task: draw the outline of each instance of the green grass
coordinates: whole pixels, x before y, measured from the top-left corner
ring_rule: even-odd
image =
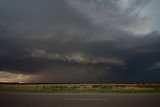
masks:
[[[160,85],[158,84],[139,84],[0,84],[0,92],[8,92],[25,93],[23,92],[30,93],[158,93],[156,92],[160,93]]]

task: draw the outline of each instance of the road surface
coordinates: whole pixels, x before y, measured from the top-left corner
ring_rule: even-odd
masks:
[[[35,93],[20,93],[14,94],[4,93],[0,93],[0,107],[160,107],[160,94],[53,94]]]

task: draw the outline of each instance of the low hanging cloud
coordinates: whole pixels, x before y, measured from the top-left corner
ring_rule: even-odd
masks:
[[[121,60],[117,58],[118,59],[114,58],[106,58],[100,57],[88,56],[83,53],[66,53],[62,54],[54,53],[50,53],[43,50],[33,50],[33,52],[31,54],[32,57],[35,58],[46,58],[50,60],[60,60],[64,61],[77,63],[84,64],[111,64],[120,65],[124,65],[124,62]]]
[[[12,73],[4,71],[0,71],[0,81],[3,82],[27,82],[32,79],[35,78],[33,75],[22,74]]]
[[[70,82],[93,83],[116,83],[123,82],[125,83],[142,82],[156,83],[160,81],[159,63],[160,59],[160,32],[151,27],[155,25],[149,25],[150,16],[148,15],[153,13],[142,14],[145,8],[153,2],[152,0],[77,0],[79,1],[71,0],[13,0],[0,1],[0,71],[3,75],[6,73],[8,78],[13,76],[8,73],[25,76],[28,75],[33,78],[26,78],[25,81],[32,82]],[[23,79],[16,79],[23,82]]]

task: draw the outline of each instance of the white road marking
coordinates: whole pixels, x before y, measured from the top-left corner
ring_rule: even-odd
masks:
[[[68,100],[73,101],[73,100],[76,101],[106,101],[106,99],[98,99],[86,98],[65,98],[64,100],[70,101]]]

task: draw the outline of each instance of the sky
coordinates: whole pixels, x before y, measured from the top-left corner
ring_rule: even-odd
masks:
[[[160,12],[159,14],[160,6],[160,0],[0,0],[0,82],[34,82],[73,83],[160,83]]]

